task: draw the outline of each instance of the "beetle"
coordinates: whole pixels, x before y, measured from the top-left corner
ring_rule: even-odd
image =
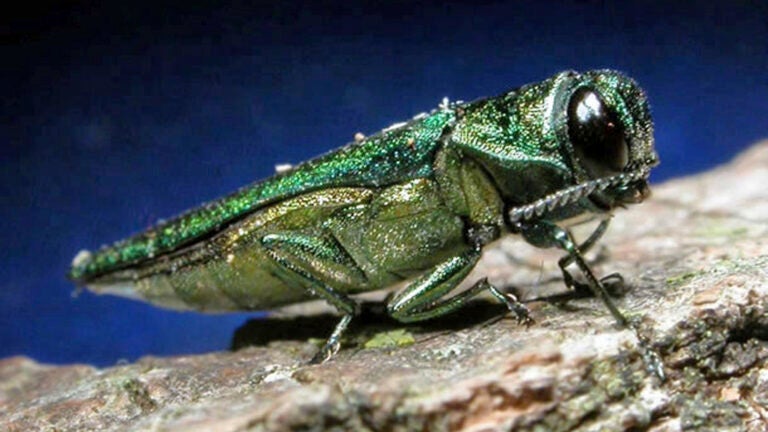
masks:
[[[632,79],[610,69],[580,73],[568,71],[496,96],[467,103],[445,101],[436,109],[367,137],[358,136],[352,143],[267,178],[95,252],[82,251],[75,257],[68,277],[93,291],[139,299],[164,307],[202,311],[264,310],[321,297],[343,315],[313,362],[322,362],[337,352],[341,335],[361,307],[351,295],[409,281],[387,304],[388,314],[402,322],[423,321],[455,310],[484,290],[504,304],[524,322],[531,320],[524,305],[483,278],[462,293],[450,295],[480,259],[484,247],[505,235],[517,234],[536,247],[560,247],[566,254],[559,262],[567,287],[579,285],[565,267],[574,262],[586,278],[586,286],[603,300],[620,325],[628,322],[608,297],[602,280],[596,278],[582,255],[603,236],[614,210],[648,197],[648,175],[659,160],[654,145],[652,120],[646,95]],[[600,219],[596,229],[581,245],[576,242],[567,227],[585,219]]]

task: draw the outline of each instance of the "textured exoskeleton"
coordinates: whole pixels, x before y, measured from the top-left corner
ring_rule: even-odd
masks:
[[[325,299],[339,310],[343,317],[315,360],[325,360],[338,349],[340,335],[360,307],[350,294],[384,288],[408,279],[408,284],[389,301],[388,312],[403,322],[428,319],[452,311],[481,291],[488,291],[524,320],[528,319],[524,306],[483,279],[459,294],[449,294],[470,272],[487,244],[508,233],[519,234],[536,247],[561,247],[567,255],[559,262],[568,286],[576,284],[564,267],[574,261],[586,277],[588,287],[601,297],[619,322],[627,324],[583,259],[581,252],[595,243],[606,229],[611,212],[617,207],[641,201],[648,193],[647,176],[658,161],[653,144],[652,124],[646,97],[634,81],[614,71],[602,70],[584,73],[564,72],[539,83],[529,84],[499,96],[468,103],[443,103],[439,108],[280,173],[94,253],[82,252],[74,261],[69,277],[93,291],[141,299],[161,306],[202,311],[263,310],[316,298]],[[568,222],[580,216],[601,218],[599,227],[581,246],[577,245],[567,229]]]

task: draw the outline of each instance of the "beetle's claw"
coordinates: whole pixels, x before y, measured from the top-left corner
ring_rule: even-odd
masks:
[[[515,310],[514,312],[516,316],[517,321],[519,325],[523,325],[527,328],[535,324],[535,320],[530,316],[528,308],[520,304],[521,307]]]
[[[609,294],[614,297],[619,297],[623,296],[627,292],[627,288],[624,277],[619,273],[612,273],[607,275],[600,279],[600,281],[606,289]]]
[[[340,349],[340,342],[337,340],[328,340],[325,344],[312,358],[308,364],[321,364],[333,357]]]
[[[532,319],[530,315],[529,310],[524,304],[520,302],[514,294],[508,293],[504,293],[504,297],[508,300],[505,303],[509,310],[515,315],[517,323],[522,325],[529,327],[536,322]]]
[[[599,281],[611,297],[621,297],[626,293],[627,289],[624,277],[619,273],[612,273],[601,278]],[[572,298],[594,297],[594,292],[587,283],[578,281],[565,271],[564,273],[564,279],[566,286],[572,290],[573,294]]]

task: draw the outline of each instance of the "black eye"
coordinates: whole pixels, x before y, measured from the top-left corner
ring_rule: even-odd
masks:
[[[620,172],[625,168],[628,162],[628,147],[624,137],[624,129],[615,112],[606,105],[598,92],[588,87],[582,87],[575,91],[570,100],[568,107],[568,133],[577,156],[592,175],[599,176]]]

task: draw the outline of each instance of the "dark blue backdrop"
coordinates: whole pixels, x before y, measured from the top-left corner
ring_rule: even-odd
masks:
[[[676,2],[625,1],[606,4],[594,1],[483,2],[473,5],[391,3],[384,5],[301,3],[285,4],[168,7],[158,0],[107,6],[78,2],[61,5],[25,5],[26,10],[0,19],[2,71],[0,217],[0,357],[21,353],[49,363],[85,362],[103,365],[148,354],[164,355],[225,349],[235,328],[251,315],[210,316],[169,312],[126,300],[85,294],[72,299],[73,287],[62,277],[75,252],[119,239],[170,215],[270,174],[275,163],[299,161],[350,141],[357,130],[369,133],[434,107],[443,96],[467,100],[489,95],[569,69],[617,68],[636,78],[650,94],[657,125],[657,144],[663,163],[654,173],[655,181],[699,171],[729,159],[741,149],[768,135],[768,9],[765,2],[724,1],[695,7]]]

